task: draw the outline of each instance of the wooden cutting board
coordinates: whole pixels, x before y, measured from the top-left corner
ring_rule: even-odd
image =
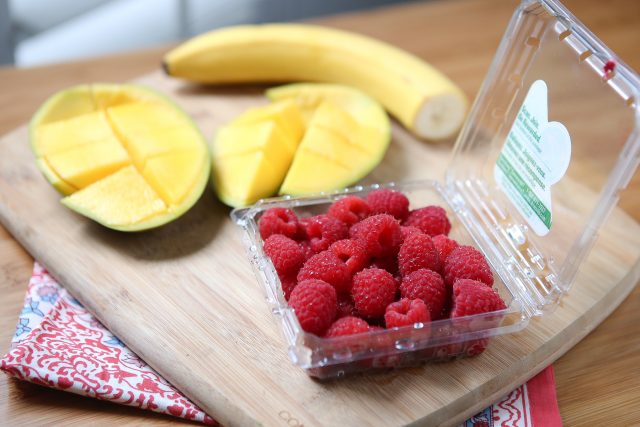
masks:
[[[60,206],[58,194],[46,183],[35,167],[29,147],[26,126],[0,139],[0,220],[25,247],[52,272],[55,277],[129,347],[218,421],[230,425],[402,425],[414,422],[427,425],[448,425],[458,423],[508,392],[554,361],[603,320],[625,297],[640,278],[640,226],[618,209],[611,215],[569,295],[554,312],[534,320],[524,332],[497,338],[481,357],[385,373],[324,382],[315,381],[289,362],[282,336],[264,300],[263,290],[254,278],[240,240],[240,230],[229,220],[229,211],[208,190],[194,208],[178,221],[156,230],[137,234],[125,234],[108,230]],[[194,117],[207,137],[216,128],[249,106],[267,102],[260,96],[261,88],[213,89],[194,86],[154,73],[139,80],[172,96]],[[368,182],[442,177],[451,146],[420,143],[394,124],[393,142],[383,163],[367,178]]]

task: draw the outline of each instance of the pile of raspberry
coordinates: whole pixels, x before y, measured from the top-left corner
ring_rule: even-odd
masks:
[[[483,254],[473,247],[461,245],[447,237],[452,227],[444,209],[438,206],[428,206],[410,210],[408,198],[400,192],[389,189],[378,189],[369,193],[365,199],[351,195],[341,198],[331,205],[326,213],[306,218],[300,218],[289,208],[270,208],[260,217],[259,228],[265,253],[272,261],[280,279],[285,298],[294,310],[301,326],[306,331],[325,338],[363,333],[371,331],[495,311],[506,308],[504,301],[493,288],[493,274]]]

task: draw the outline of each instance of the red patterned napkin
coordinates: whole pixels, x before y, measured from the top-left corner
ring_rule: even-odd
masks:
[[[37,384],[78,394],[172,415],[213,425],[218,424],[166,381],[126,347],[58,284],[42,267],[35,263],[22,310],[10,350],[0,361],[0,368],[11,376]],[[505,427],[536,426],[553,427],[562,425],[557,404],[552,367],[548,367],[537,376],[496,403],[463,423],[463,427],[498,426]]]

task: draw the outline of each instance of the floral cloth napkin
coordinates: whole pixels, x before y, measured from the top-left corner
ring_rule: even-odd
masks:
[[[205,413],[148,366],[111,333],[59,284],[36,262],[9,352],[0,361],[0,367],[4,372],[21,380],[82,395],[176,416],[210,425],[217,425],[216,421]],[[541,373],[494,404],[464,422],[461,426],[468,427],[502,426],[506,427],[535,426],[553,427],[562,425],[557,404],[552,366]]]

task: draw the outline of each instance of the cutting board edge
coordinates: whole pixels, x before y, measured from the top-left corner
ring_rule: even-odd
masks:
[[[447,408],[443,407],[424,418],[413,422],[408,426],[433,425],[445,427],[458,425],[467,419],[493,403],[520,385],[525,383],[565,354],[596,328],[619,307],[640,282],[640,260],[638,260],[625,276],[615,286],[607,295],[618,295],[609,304],[605,304],[605,299],[600,300],[580,317],[569,327],[554,336],[546,345],[560,341],[564,343],[559,345],[557,350],[544,358],[532,363],[528,370],[522,370],[525,374],[518,376],[516,381],[510,381],[516,385],[512,387],[503,386],[488,397],[481,400],[474,400],[478,397],[472,392],[461,399],[471,399],[469,409],[461,412],[454,419],[444,420],[439,414],[444,413]],[[596,321],[592,323],[580,321],[585,319],[591,313],[596,313]],[[533,355],[529,355],[521,361],[531,361]],[[567,333],[577,327],[577,333]],[[496,381],[499,377],[494,377],[490,382]],[[489,384],[484,382],[483,386]],[[509,369],[510,372],[516,369]]]

